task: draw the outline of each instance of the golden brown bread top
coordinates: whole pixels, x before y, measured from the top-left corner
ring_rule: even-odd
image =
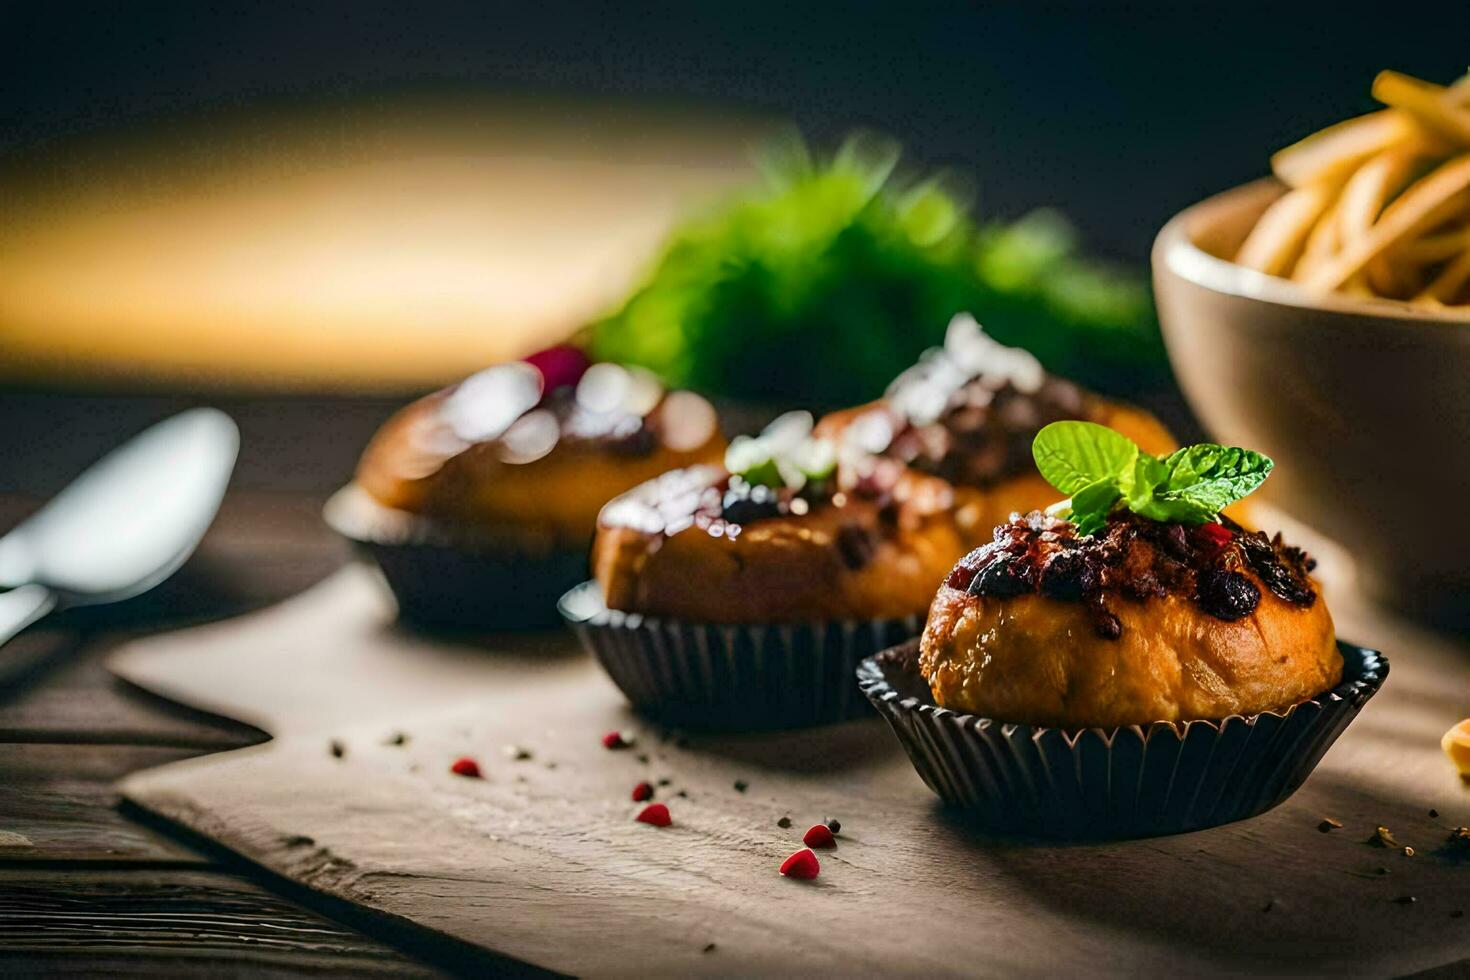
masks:
[[[952,491],[946,482],[906,470],[898,476],[891,492],[877,499],[844,492],[812,501],[804,513],[767,516],[741,524],[723,520],[721,498],[729,477],[721,467],[697,467],[670,473],[620,497],[604,508],[593,550],[593,570],[610,608],[700,622],[781,622],[895,618],[923,614],[934,589],[964,547],[953,521]]]
[[[379,503],[456,527],[508,527],[570,543],[586,542],[594,532],[597,513],[608,499],[669,469],[721,459],[725,444],[709,402],[691,393],[654,391],[647,407],[594,412],[578,402],[574,389],[567,386],[542,399],[539,388],[526,388],[513,373],[525,365],[503,365],[410,404],[381,427],[363,454],[356,476],[357,484]]]
[[[1329,612],[1307,575],[1311,562],[1302,552],[1228,522],[1191,528],[1123,515],[1097,536],[1078,539],[1072,525],[1034,514],[996,529],[994,543],[971,553],[956,566],[934,599],[920,646],[920,668],[940,705],[1002,721],[1074,728],[1184,721],[1279,709],[1321,693],[1340,681],[1342,665]]]
[[[1001,721],[1072,729],[1220,718],[1282,709],[1325,692],[1341,680],[1342,662],[1329,613],[1324,602],[1306,608],[1289,604],[1267,592],[1251,616],[1229,623],[1209,616],[1180,595],[1119,604],[1115,610],[1123,630],[1116,640],[1099,637],[1084,606],[1031,593],[1006,599],[973,596],[945,586],[935,600],[920,644],[920,667],[939,705]]]

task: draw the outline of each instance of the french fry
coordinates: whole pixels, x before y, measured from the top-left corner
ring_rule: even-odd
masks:
[[[1401,113],[1391,109],[1385,109],[1330,126],[1274,154],[1270,160],[1272,172],[1290,187],[1299,188],[1318,183],[1341,183],[1367,159],[1413,134],[1414,124]]]
[[[1302,253],[1309,233],[1335,197],[1335,188],[1324,184],[1316,184],[1292,190],[1272,204],[1257,222],[1235,257],[1236,263],[1272,275],[1286,275]]]
[[[1318,269],[1341,249],[1341,196],[1328,207],[1309,234],[1301,256],[1295,264],[1290,277],[1300,282]]]
[[[1428,265],[1439,263],[1454,257],[1465,251],[1470,251],[1470,227],[1461,227],[1452,230],[1429,234],[1412,241],[1401,244],[1397,251],[1406,262]]]
[[[1462,155],[1449,160],[1410,187],[1387,207],[1368,233],[1304,281],[1304,286],[1314,291],[1325,292],[1338,288],[1353,276],[1362,271],[1372,259],[1398,242],[1432,226],[1466,205],[1466,191],[1470,186],[1470,155]]]
[[[1470,73],[1444,87],[1389,70],[1376,76],[1371,91],[1387,108],[1328,127],[1271,156],[1272,171],[1289,189],[1262,214],[1236,254],[1236,263],[1273,275],[1286,276],[1313,292],[1337,291],[1354,297],[1398,299],[1424,306],[1470,308]]]
[[[1372,86],[1372,96],[1387,105],[1408,112],[1431,129],[1463,146],[1470,146],[1470,111],[1460,107],[1457,103],[1458,92],[1393,71],[1384,71],[1379,73]]]
[[[1420,301],[1432,301],[1446,304],[1470,282],[1470,251],[1465,251],[1445,266],[1437,277],[1414,298]]]
[[[1397,191],[1407,181],[1419,153],[1410,139],[1405,142],[1384,151],[1366,162],[1348,181],[1343,189],[1340,208],[1341,238],[1344,248],[1349,248],[1366,235],[1379,216],[1393,191]]]

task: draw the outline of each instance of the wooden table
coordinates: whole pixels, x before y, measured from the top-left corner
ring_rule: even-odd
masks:
[[[274,419],[274,400],[253,398],[226,404],[245,429],[245,451],[231,496],[199,554],[166,586],[117,607],[59,616],[0,650],[8,665],[26,669],[0,690],[0,975],[56,971],[156,976],[221,972],[228,975],[432,975],[476,969],[463,953],[440,942],[428,943],[257,872],[202,842],[185,842],[118,808],[113,781],[130,772],[181,758],[258,743],[263,733],[236,723],[183,709],[117,681],[100,666],[101,657],[119,641],[157,628],[225,616],[290,596],[335,569],[347,555],[319,522],[316,502],[351,463],[355,445],[324,436],[344,432],[347,440],[365,436],[390,405],[368,402]],[[176,399],[0,393],[0,528],[8,528],[109,445],[184,404]]]
[[[68,968],[153,974],[216,968],[283,974],[453,971],[481,974],[506,965],[446,936],[431,939],[412,926],[290,885],[114,808],[111,781],[126,773],[190,755],[247,745],[262,738],[255,730],[176,709],[110,680],[97,658],[128,636],[265,605],[321,579],[346,557],[317,520],[317,502],[349,472],[353,456],[388,405],[307,406],[306,413],[241,401],[225,406],[243,422],[245,453],[234,491],[200,554],[178,578],[146,597],[112,609],[56,621],[3,651],[6,657],[35,656],[40,663],[19,688],[0,696],[0,973]],[[1296,801],[1260,821],[1216,832],[1209,852],[1202,836],[1141,843],[1120,852],[1087,852],[1092,871],[1058,874],[1046,853],[1024,847],[998,854],[1005,866],[1044,890],[1031,898],[1054,912],[1076,904],[1093,909],[1095,937],[1146,921],[1145,940],[1161,963],[1174,954],[1218,948],[1220,935],[1261,930],[1261,951],[1278,937],[1311,934],[1315,915],[1356,936],[1352,950],[1374,947],[1396,927],[1386,916],[1419,913],[1422,928],[1465,929],[1448,900],[1464,894],[1456,870],[1418,858],[1415,881],[1437,885],[1411,913],[1370,873],[1381,857],[1358,838],[1320,836],[1314,828],[1321,814],[1341,816],[1355,828],[1384,820],[1401,829],[1411,817],[1426,835],[1426,806],[1452,803],[1456,815],[1465,805],[1456,785],[1430,798],[1371,795],[1318,779],[1320,815]],[[63,481],[67,467],[176,406],[156,399],[57,398],[0,395],[0,415],[19,424],[0,426],[0,494],[0,524],[8,522]],[[1422,758],[1448,708],[1465,703],[1463,689],[1443,690],[1436,677],[1463,677],[1463,669],[1415,676],[1405,659],[1397,670],[1401,700],[1435,710],[1383,716],[1376,726],[1381,737],[1412,742],[1425,779],[1446,784],[1454,780],[1440,760]],[[1350,896],[1290,892],[1287,881],[1310,857],[1308,844],[1340,844],[1329,885]],[[1197,883],[1244,882],[1251,904],[1234,903],[1234,921],[1200,918],[1187,899]],[[1433,956],[1398,957],[1399,971],[1459,975],[1470,969],[1463,945],[1432,942]],[[1362,630],[1390,650],[1430,654],[1433,638],[1411,630],[1365,630],[1359,611],[1338,607],[1345,631]],[[1019,927],[1006,935],[1038,965],[1069,942]],[[873,873],[901,875],[916,853],[897,846],[873,853]],[[947,824],[925,824],[917,844],[957,835]],[[755,804],[732,788],[728,811]],[[894,892],[864,884],[864,893],[892,902]],[[1189,869],[1188,878],[1159,879],[1165,867]],[[559,892],[546,900],[563,913],[570,907]],[[327,760],[320,741],[311,743],[312,760]],[[338,811],[321,811],[326,824],[338,821]],[[433,734],[416,730],[415,747]],[[62,430],[82,438],[47,438]],[[876,968],[901,962],[869,960]],[[733,939],[723,951],[745,948]]]

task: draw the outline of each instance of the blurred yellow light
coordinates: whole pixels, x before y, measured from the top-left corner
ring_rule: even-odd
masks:
[[[765,125],[751,120],[703,122],[671,113],[596,110],[581,105],[481,103],[444,108],[402,104],[219,124],[80,151],[65,164],[0,175],[0,373],[12,378],[106,378],[151,383],[394,390],[436,385],[563,338],[622,299],[679,212],[747,176],[746,150]]]

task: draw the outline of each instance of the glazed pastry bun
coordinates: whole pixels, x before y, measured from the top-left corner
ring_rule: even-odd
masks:
[[[737,439],[730,449],[726,467],[700,466],[668,473],[616,498],[603,509],[593,550],[593,569],[609,608],[697,622],[745,623],[897,618],[922,614],[932,596],[932,585],[965,549],[953,520],[953,489],[944,481],[885,459],[837,460],[829,444],[810,438],[811,416],[793,412],[776,421],[758,440]]]
[[[606,363],[590,365],[574,348],[554,348],[526,361],[495,366],[409,405],[387,422],[364,451],[355,481],[378,504],[457,527],[506,529],[583,547],[593,533],[598,512],[607,499],[672,468],[720,460],[725,445],[712,407],[701,397],[685,391],[667,391],[647,372]]]
[[[987,335],[971,315],[962,314],[951,320],[944,342],[893,381],[882,400],[825,416],[816,429],[818,437],[837,438],[948,481],[956,487],[957,516],[971,548],[988,540],[991,529],[1014,513],[1045,507],[1057,494],[1033,468],[1030,449],[1035,434],[1049,423],[1061,420],[1088,420],[1118,430],[1148,452],[1165,453],[1176,445],[1167,430],[1147,412],[1100,397],[1045,371],[1035,357],[1023,349],[1004,346]]]
[[[996,529],[994,543],[969,554],[956,566],[935,597],[921,642],[920,667],[939,705],[1000,720],[1073,729],[1221,718],[1280,709],[1328,690],[1340,681],[1342,666],[1331,617],[1307,573],[1310,563],[1303,553],[1257,533],[1217,522],[1193,527],[1155,522],[1128,513],[1114,518],[1100,535],[1079,539],[1073,525],[1035,512]]]

